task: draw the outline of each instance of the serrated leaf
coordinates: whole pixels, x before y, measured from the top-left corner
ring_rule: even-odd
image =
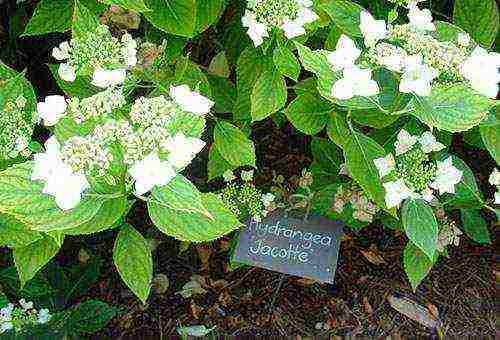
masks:
[[[285,111],[287,117],[297,130],[310,135],[314,135],[324,129],[329,119],[329,116],[334,108],[333,104],[310,93],[306,93],[299,96],[291,102]]]
[[[478,187],[474,174],[470,168],[460,158],[453,156],[453,165],[457,168],[462,171],[463,175],[462,179],[455,187],[455,194],[443,194],[441,202],[444,206],[451,208],[481,208],[484,204],[483,196]]]
[[[102,329],[118,312],[113,308],[110,308],[106,303],[96,300],[88,300],[72,307],[68,310],[64,312],[63,316],[65,321],[64,324],[64,328],[67,333],[71,335],[80,337],[82,333],[87,334],[94,333]]]
[[[406,199],[402,205],[401,214],[403,224],[406,234],[413,244],[425,253],[429,259],[433,259],[437,248],[438,226],[436,218],[431,207],[424,201],[420,199]]]
[[[482,141],[484,145],[498,165],[500,163],[500,152],[499,148],[500,142],[499,138],[500,134],[500,123],[495,115],[490,115],[491,119],[487,123],[485,122],[479,125],[479,130]]]
[[[13,254],[14,260],[22,287],[30,280],[34,277],[37,272],[51,259],[56,255],[60,248],[60,247],[50,236],[46,236],[26,246],[14,249]]]
[[[43,234],[39,232],[31,230],[24,224],[18,220],[10,216],[6,215],[0,214],[0,246],[5,246],[13,248],[23,247],[28,245],[42,238]]]
[[[147,241],[136,229],[129,225],[124,225],[120,231],[115,242],[113,254],[113,261],[122,279],[137,297],[145,304],[149,295],[151,287],[151,282],[153,275],[153,265],[151,249]]]
[[[68,211],[61,210],[56,204],[53,197],[42,193],[44,183],[41,181],[31,181],[30,178],[33,167],[33,162],[25,162],[27,163],[17,164],[1,172],[0,173],[0,201],[3,203],[0,206],[0,212],[14,217],[23,223],[27,224],[31,230],[47,232],[49,231],[73,229],[83,224],[92,222],[98,228],[109,219],[99,213],[102,206],[109,200],[113,200],[124,199],[122,193],[116,193],[102,194],[89,192],[85,194],[78,206]]]
[[[333,174],[338,174],[339,169],[343,162],[342,150],[334,143],[330,140],[324,138],[314,137],[311,142],[311,151],[315,162],[316,162],[324,169]]]
[[[382,157],[386,154],[384,150],[380,145],[370,138],[360,133],[355,132],[345,136],[346,141],[343,147],[344,152],[344,156],[349,173],[353,179],[357,181],[363,189],[365,193],[369,195],[374,202],[381,207],[385,207],[385,190],[382,185],[379,176],[378,171],[374,163],[374,159]]]
[[[265,119],[285,106],[287,98],[287,90],[285,80],[278,70],[269,62],[264,64],[265,65],[261,73],[255,83],[251,93],[251,111],[252,121],[257,121]]]
[[[216,112],[233,112],[236,99],[236,89],[233,83],[228,79],[213,75],[208,75],[207,78],[209,82],[212,93],[212,99],[214,100],[215,104],[214,108]]]
[[[209,153],[208,168],[208,181],[213,180],[213,179],[223,175],[227,170],[232,170],[237,167],[233,166],[221,156],[220,152],[219,152],[214,144],[210,149]]]
[[[214,75],[225,78],[229,78],[230,72],[228,62],[224,52],[223,50],[222,52],[218,53],[212,60],[209,65],[208,72],[209,74]]]
[[[92,85],[90,77],[81,76],[77,76],[74,82],[67,82],[61,79],[58,73],[58,69],[59,65],[53,64],[49,64],[48,66],[59,87],[67,96],[71,97],[86,98],[96,94],[100,91],[98,88]]]
[[[479,210],[475,209],[461,209],[462,226],[467,235],[471,238],[476,242],[482,244],[491,243],[488,227],[485,220],[481,216]]]
[[[227,122],[219,120],[216,125],[214,131],[214,144],[221,156],[233,166],[236,167],[248,165],[255,167],[256,162],[255,149],[253,142],[245,136],[243,132],[235,126]]]
[[[202,32],[217,21],[222,14],[225,4],[224,0],[197,0],[196,17],[196,32]]]
[[[346,34],[352,37],[363,37],[359,27],[360,23],[360,13],[365,10],[360,6],[348,0],[330,0],[320,6],[332,19],[335,24]]]
[[[491,47],[497,36],[500,23],[499,11],[497,3],[493,0],[454,0],[453,17],[453,22],[468,32],[469,32],[473,39],[484,47],[487,48]]]
[[[167,33],[187,37],[193,37],[196,31],[197,11],[197,5],[196,0],[146,0],[145,2],[150,11],[144,13],[145,18],[155,27]]]
[[[347,139],[345,137],[350,135],[349,127],[347,123],[345,113],[339,111],[337,112],[333,112],[329,115],[329,119],[327,125],[327,133],[330,139],[335,142],[338,146],[342,148],[345,144]]]
[[[30,20],[26,26],[22,36],[26,36],[41,35],[54,32],[65,32],[70,29],[72,20],[71,15],[71,10],[73,5],[71,0],[43,0],[38,3]]]
[[[285,46],[282,46],[282,44],[278,44],[273,53],[273,61],[275,66],[280,73],[281,74],[290,78],[297,81],[300,73],[301,69],[300,63],[290,49]]]
[[[493,101],[481,95],[469,87],[463,84],[453,84],[449,85],[443,84],[438,84],[433,86],[431,95],[427,97],[421,97],[415,96],[410,104],[411,108],[413,109],[412,114],[428,125],[433,127],[451,132],[459,132],[468,130],[477,125],[483,120],[487,113],[493,106]]]
[[[263,69],[263,65],[262,61],[264,57],[261,51],[252,47],[249,47],[243,51],[237,61],[236,74],[236,78],[237,96],[233,114],[235,120],[251,120],[251,98],[252,90]]]
[[[146,12],[150,11],[150,10],[143,1],[144,0],[97,0],[108,5],[117,5],[123,8],[124,9],[132,10],[139,13]]]
[[[432,260],[410,241],[409,241],[406,246],[403,253],[403,259],[405,271],[407,275],[413,290],[416,291],[418,286],[431,270],[434,264],[436,259]]]
[[[74,6],[72,22],[72,38],[77,38],[85,35],[86,33],[94,31],[100,24],[98,16],[85,5],[83,1],[79,0],[74,0]]]
[[[183,241],[196,242],[205,242],[214,240],[237,229],[242,226],[235,215],[228,209],[217,195],[209,193],[202,194],[202,200],[204,205],[213,217],[212,220],[201,214],[181,212],[172,210],[158,204],[153,201],[148,201],[148,209],[151,217],[157,227],[163,232],[168,235]]]
[[[168,184],[162,187],[155,187],[152,191],[152,199],[156,200],[158,204],[160,204],[172,210],[187,212],[199,213],[208,217],[211,218],[210,214],[203,204],[201,198],[201,194],[193,184],[182,175],[178,174],[175,178],[171,180]]]

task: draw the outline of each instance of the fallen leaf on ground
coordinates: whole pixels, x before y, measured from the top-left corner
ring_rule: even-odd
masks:
[[[363,304],[364,310],[367,314],[371,314],[373,313],[373,309],[370,303],[369,302],[368,298],[366,296],[364,297],[363,298]]]
[[[201,337],[205,336],[211,332],[216,327],[208,328],[203,325],[195,325],[197,326],[180,327],[176,328],[179,335],[184,336],[188,336]]]
[[[181,291],[180,291],[175,294],[179,294],[185,298],[189,298],[193,295],[198,294],[202,294],[206,293],[206,291],[202,286],[203,281],[202,283],[203,278],[198,275],[194,275],[190,278],[192,279],[184,285]]]
[[[420,305],[414,301],[407,298],[402,298],[396,297],[392,295],[388,299],[390,306],[396,310],[400,313],[417,322],[425,326],[426,327],[434,329],[440,325],[440,321],[434,317],[432,313],[426,308]]]
[[[154,278],[152,282],[152,286],[156,293],[162,295],[160,294],[164,294],[167,291],[169,287],[169,282],[170,284],[168,277],[164,274],[157,274]]]
[[[368,250],[361,250],[362,255],[371,263],[376,265],[387,264],[383,257],[382,257],[381,253],[373,243]]]

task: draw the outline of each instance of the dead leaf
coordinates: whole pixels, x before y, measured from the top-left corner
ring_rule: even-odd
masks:
[[[199,306],[193,301],[191,301],[191,312],[193,316],[195,319],[199,319],[201,314],[204,310],[203,308]]]
[[[437,321],[439,318],[439,311],[437,307],[433,304],[429,302],[428,301],[427,305],[426,305],[429,311],[433,316]]]
[[[307,286],[317,283],[318,281],[312,279],[306,278],[299,278],[295,281],[299,284]]]
[[[371,314],[373,313],[373,309],[370,303],[369,302],[368,298],[366,296],[364,297],[363,298],[363,305],[364,309],[367,314]]]
[[[161,295],[162,294],[163,294],[168,290],[169,286],[169,281],[168,277],[164,274],[160,274],[162,273],[156,275],[152,281],[152,286],[156,293]]]
[[[387,263],[382,256],[381,253],[373,243],[368,250],[361,250],[362,255],[371,263],[376,265],[387,264]]]
[[[396,310],[400,313],[417,322],[429,328],[434,329],[439,326],[440,322],[438,318],[437,320],[432,313],[426,308],[420,305],[414,301],[403,297],[401,298],[391,295],[388,299],[390,306]]]
[[[209,261],[212,254],[212,249],[209,245],[203,244],[205,245],[197,245],[196,248],[200,259],[202,264],[201,267],[203,271],[203,269],[207,270],[209,267],[210,262]]]

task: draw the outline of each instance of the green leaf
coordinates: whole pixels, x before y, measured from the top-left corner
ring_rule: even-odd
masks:
[[[151,218],[157,227],[166,234],[182,241],[197,242],[205,242],[214,240],[237,229],[242,226],[235,215],[229,210],[217,195],[209,193],[202,194],[202,200],[204,205],[213,217],[212,219],[200,214],[175,211],[158,204],[154,200],[148,201],[148,207]]]
[[[401,214],[403,224],[406,234],[413,244],[425,253],[429,259],[433,259],[436,252],[438,232],[438,224],[431,207],[424,201],[420,199],[406,199],[402,205]]]
[[[360,133],[355,132],[343,137],[347,140],[343,147],[347,167],[351,177],[357,181],[363,189],[365,193],[369,195],[374,202],[381,207],[385,207],[385,190],[382,185],[377,169],[374,163],[374,159],[382,157],[386,155],[385,151],[380,145],[370,138]]]
[[[500,152],[499,148],[500,140],[499,142],[500,130],[500,123],[496,115],[490,115],[491,118],[479,125],[479,130],[481,137],[482,141],[484,145],[498,165],[500,163]]]
[[[484,47],[487,48],[491,47],[498,33],[500,23],[499,10],[495,0],[454,0],[453,18],[453,22],[471,34],[473,39]]]
[[[59,87],[67,96],[71,97],[86,98],[96,94],[101,91],[98,88],[92,85],[90,77],[77,76],[74,82],[67,82],[61,79],[58,73],[59,64],[49,64],[48,66]]]
[[[476,243],[484,244],[491,243],[489,232],[486,222],[481,216],[479,210],[475,209],[461,209],[461,216],[463,229],[469,237],[473,239]]]
[[[151,250],[148,242],[136,229],[129,225],[124,225],[120,231],[115,242],[113,254],[113,261],[122,279],[126,284],[141,301],[145,304],[149,295],[151,286],[151,282],[153,274],[153,264]]]
[[[260,75],[256,81],[252,90],[251,97],[251,111],[252,121],[258,121],[266,118],[279,110],[285,106],[287,98],[287,90],[285,81],[281,74],[271,63],[267,62],[264,67]]]
[[[100,24],[99,19],[95,12],[91,11],[88,7],[86,7],[82,0],[75,0],[73,15],[72,30],[72,38],[77,38],[83,36],[87,33],[95,30]]]
[[[329,119],[329,116],[334,108],[333,104],[316,96],[311,93],[306,93],[299,96],[291,102],[285,111],[287,117],[297,130],[310,135],[314,135],[324,129]]]
[[[214,131],[214,144],[222,157],[233,166],[236,167],[248,165],[255,167],[256,163],[255,148],[253,142],[245,136],[243,132],[235,126],[225,121],[219,120],[216,125]]]
[[[212,75],[207,76],[209,82],[212,93],[212,99],[214,100],[215,104],[214,108],[216,112],[232,112],[235,104],[236,98],[236,89],[233,83],[227,79],[218,76]]]
[[[327,133],[330,139],[336,143],[339,147],[343,148],[346,142],[346,136],[350,135],[349,127],[347,123],[345,113],[339,111],[337,112],[332,112],[329,117],[327,128]]]
[[[433,86],[431,95],[427,97],[421,97],[415,96],[410,104],[413,110],[411,113],[428,125],[433,127],[451,132],[459,132],[468,130],[481,122],[488,112],[493,106],[494,102],[486,97],[481,95],[469,87],[463,84],[438,84]]]
[[[156,200],[158,204],[160,204],[172,210],[197,213],[204,215],[211,218],[210,214],[202,203],[201,194],[195,186],[191,182],[181,175],[179,174],[165,186],[161,187],[155,187],[152,191],[152,199]]]
[[[277,69],[279,73],[292,79],[297,81],[300,73],[301,69],[300,63],[290,49],[285,46],[278,44],[273,53],[273,58],[274,64]]]
[[[324,169],[326,169],[332,173],[338,173],[339,168],[343,164],[343,160],[342,151],[336,144],[329,140],[324,138],[314,137],[311,142],[311,149],[314,160],[316,162]]]
[[[212,75],[214,75],[225,78],[228,78],[230,74],[230,71],[227,59],[223,50],[222,52],[218,53],[212,60],[208,68],[208,73]]]
[[[0,214],[0,246],[5,246],[13,248],[23,247],[28,245],[42,238],[44,236],[39,232],[30,230],[27,226],[11,216]]]
[[[196,0],[146,0],[146,5],[151,11],[144,13],[145,18],[155,27],[167,33],[187,37],[189,38],[194,36],[196,31],[197,11],[197,5]]]
[[[363,37],[359,27],[360,23],[360,13],[365,10],[360,6],[348,0],[330,0],[320,6],[332,19],[335,24],[346,34],[352,37]]]
[[[470,168],[460,159],[457,157],[453,156],[453,165],[458,169],[462,171],[463,175],[462,180],[455,187],[455,194],[444,194],[441,201],[444,206],[451,208],[480,208],[484,206],[484,199],[477,185],[474,174]]]
[[[223,175],[227,170],[232,170],[237,167],[232,165],[221,156],[220,152],[219,152],[216,147],[214,143],[209,151],[208,170],[208,181],[213,180],[213,179]]]
[[[427,256],[417,247],[411,242],[408,242],[404,250],[403,255],[404,268],[409,280],[413,290],[416,291],[417,287],[428,274],[436,261],[438,256],[432,260]]]
[[[260,49],[257,49],[252,46],[245,49],[241,54],[237,61],[236,74],[237,99],[234,108],[233,115],[235,120],[251,120],[251,98],[252,90],[263,69],[263,62],[264,57]]]
[[[88,300],[78,304],[62,314],[64,328],[67,333],[74,336],[81,337],[81,333],[86,334],[94,333],[104,328],[109,321],[118,313],[114,308],[110,308],[106,303],[96,300]]]
[[[436,31],[431,33],[434,37],[440,41],[445,42],[449,42],[456,43],[458,40],[458,34],[464,34],[468,33],[459,27],[452,24],[448,22],[440,21],[433,21],[436,27]]]
[[[124,9],[132,10],[139,13],[146,12],[150,11],[150,10],[143,1],[144,0],[99,0],[99,1],[108,5],[117,5],[123,8]]]
[[[84,194],[84,197],[77,207],[67,211],[61,210],[56,204],[53,197],[42,193],[44,183],[41,181],[32,181],[30,179],[33,167],[33,162],[25,162],[27,163],[17,164],[1,172],[0,173],[0,201],[3,203],[0,206],[0,212],[12,216],[28,226],[32,230],[47,232],[49,231],[74,229],[81,225],[88,223],[94,223],[96,228],[102,227],[109,219],[102,213],[113,214],[116,212],[102,212],[101,208],[107,201],[114,200],[124,199],[122,193],[102,193],[104,194],[89,192]]]
[[[30,280],[34,277],[37,272],[50,260],[56,255],[60,248],[60,247],[50,236],[46,236],[41,239],[34,242],[26,246],[14,249],[13,252],[14,261],[17,269],[22,287]]]
[[[65,32],[70,29],[72,19],[71,17],[72,1],[68,0],[43,0],[38,3],[32,17],[26,26],[22,36],[26,36],[41,35],[54,32]]]
[[[219,19],[225,6],[224,0],[197,0],[196,17],[196,31],[201,32],[205,30]]]

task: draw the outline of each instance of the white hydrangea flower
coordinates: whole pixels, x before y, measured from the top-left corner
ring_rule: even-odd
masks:
[[[439,72],[434,68],[423,63],[423,59],[421,54],[410,56],[406,60],[404,72],[399,87],[399,91],[405,93],[414,93],[419,96],[429,96],[431,93],[431,84],[433,80],[439,76]]]
[[[187,137],[181,132],[178,132],[173,138],[169,137],[161,146],[169,152],[168,159],[169,163],[173,165],[176,169],[182,169],[186,167],[193,159],[204,147],[206,143],[202,140],[197,138]]]
[[[494,204],[496,205],[500,205],[500,191],[497,191],[494,196]]]
[[[432,202],[432,201],[435,197],[434,198],[433,192],[431,188],[428,187],[421,192],[420,197],[426,201],[428,202]]]
[[[169,94],[172,99],[180,106],[182,110],[193,113],[197,115],[203,115],[208,113],[214,105],[214,102],[195,91],[191,91],[188,85],[180,85],[178,86],[171,86]]]
[[[425,153],[437,152],[443,150],[446,146],[443,144],[437,141],[435,137],[430,131],[426,131],[421,135],[419,139],[418,139],[421,146],[422,151]]]
[[[46,152],[34,155],[34,168],[31,176],[31,180],[39,180],[46,181],[42,193],[54,196],[56,204],[63,210],[69,210],[77,206],[81,199],[81,195],[87,189],[91,187],[83,173],[75,173],[68,165],[63,162],[59,144],[55,137],[51,137],[45,144]]]
[[[267,194],[263,194],[261,198],[264,206],[264,207],[268,208],[267,207],[271,206],[271,205],[275,200],[275,195],[271,193],[265,193]]]
[[[453,166],[452,158],[451,156],[443,161],[438,161],[437,164],[436,178],[430,185],[430,187],[436,190],[441,194],[446,193],[455,194],[455,185],[460,183],[463,175],[462,171]]]
[[[462,47],[467,47],[470,45],[471,41],[470,35],[467,33],[458,33],[457,38],[457,44]]]
[[[363,35],[364,39],[365,45],[369,47],[373,46],[380,40],[384,39],[388,35],[387,25],[384,20],[375,20],[373,16],[369,12],[365,11],[361,11],[360,16],[360,29]]]
[[[74,82],[76,78],[76,72],[75,68],[70,65],[66,63],[63,63],[59,65],[58,70],[58,74],[61,79],[67,82]]]
[[[236,177],[233,172],[233,171],[229,169],[225,171],[222,176],[224,181],[228,183],[231,182],[236,179]]]
[[[250,170],[248,171],[242,171],[241,174],[241,179],[246,182],[249,182],[253,180],[254,174],[254,170]]]
[[[407,152],[411,150],[418,140],[416,136],[414,136],[409,133],[404,129],[401,129],[397,136],[397,139],[394,145],[395,145],[395,150],[396,156],[398,156]]]
[[[247,33],[250,38],[253,42],[256,47],[260,46],[263,42],[264,38],[269,36],[268,33],[268,28],[266,24],[257,21],[254,14],[250,11],[246,11],[245,15],[242,18],[242,25],[247,28],[248,28]]]
[[[304,6],[299,9],[297,16],[297,18],[293,20],[285,19],[281,27],[283,29],[285,36],[289,39],[299,36],[304,35],[306,32],[304,25],[315,21],[319,18],[317,14],[309,8]]]
[[[0,334],[1,334],[12,329],[13,329],[14,326],[12,322],[12,313],[14,309],[14,305],[10,302],[8,305],[0,309]]]
[[[433,22],[432,12],[428,9],[424,9],[422,10],[418,8],[417,2],[413,2],[409,4],[409,11],[408,16],[410,23],[410,25],[413,29],[421,31],[435,31],[436,28]]]
[[[490,176],[489,179],[489,183],[494,186],[500,186],[500,172],[496,167]]]
[[[161,187],[166,185],[176,176],[176,172],[173,166],[167,161],[162,161],[156,153],[151,153],[141,160],[135,163],[128,171],[129,173],[135,181],[135,195],[139,196],[143,195],[153,189],[154,186],[159,186]]]
[[[124,69],[106,70],[99,67],[94,70],[92,77],[92,85],[102,88],[106,88],[117,85],[121,84],[125,81],[126,75],[126,70]]]
[[[470,84],[473,89],[486,96],[492,98],[496,98],[499,89],[498,84],[500,81],[500,53],[490,52],[479,46],[477,46],[472,53],[470,57],[465,60],[459,67],[460,74],[465,78],[470,81]]]
[[[335,51],[328,54],[327,59],[330,64],[333,71],[339,71],[344,69],[353,67],[356,61],[361,54],[361,50],[357,48],[355,42],[346,35],[342,34],[337,42]]]
[[[67,104],[66,100],[64,96],[56,95],[46,96],[45,101],[37,103],[37,109],[38,117],[43,120],[44,126],[54,126],[60,119],[66,115]]]
[[[32,309],[34,305],[33,302],[27,302],[24,298],[20,300],[19,299],[19,303],[22,309],[25,311]]]
[[[398,180],[390,182],[382,183],[386,191],[385,200],[387,208],[391,208],[399,206],[406,198],[412,197],[413,193],[407,186],[402,179],[398,179]]]
[[[332,88],[332,96],[338,99],[343,100],[349,99],[355,96],[369,97],[378,94],[380,90],[376,81],[372,79],[372,69],[362,69],[356,66],[351,66],[353,67],[343,69],[343,78],[342,78],[335,82]]]
[[[126,33],[122,35],[121,40],[123,44],[122,51],[122,56],[124,60],[127,67],[130,68],[134,67],[137,63],[137,42],[133,39],[131,35],[127,33]]]
[[[48,309],[42,309],[38,311],[37,322],[39,324],[44,324],[50,321],[51,317],[52,317]]]
[[[374,163],[379,173],[380,178],[384,177],[390,173],[395,169],[395,160],[392,154],[390,153],[384,157],[374,159]]]
[[[60,43],[60,45],[52,50],[52,56],[57,60],[61,61],[66,60],[70,58],[71,47],[69,43],[70,42],[65,41],[65,42]]]

